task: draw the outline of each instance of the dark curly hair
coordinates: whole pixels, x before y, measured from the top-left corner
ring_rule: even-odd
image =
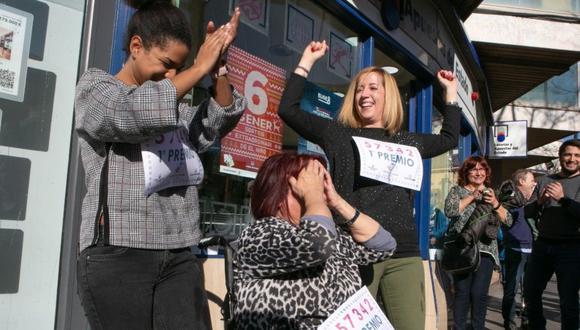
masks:
[[[170,0],[126,0],[129,5],[137,9],[129,21],[125,38],[125,52],[129,56],[129,47],[130,41],[133,36],[140,36],[145,49],[149,49],[153,46],[164,48],[169,40],[179,41],[191,49],[192,45],[192,35],[189,22],[184,12],[172,4]]]

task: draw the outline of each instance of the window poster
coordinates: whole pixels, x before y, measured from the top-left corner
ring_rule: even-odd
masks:
[[[20,102],[24,99],[25,86],[27,69],[27,61],[29,53],[32,27],[33,15],[22,11],[15,8],[0,4],[0,98],[12,100]]]
[[[301,101],[301,109],[306,112],[316,115],[329,120],[335,119],[342,104],[342,98],[332,92],[322,88],[312,83],[307,81],[305,86],[304,95]],[[298,145],[298,153],[312,153],[324,155],[323,150],[316,144],[315,144],[299,136]]]
[[[268,26],[269,14],[270,0],[230,0],[230,15],[232,14],[236,6],[240,8],[241,13],[240,18],[241,22],[263,34],[268,35]]]
[[[315,22],[313,16],[302,9],[300,9],[288,3],[287,9],[286,28],[285,33],[284,44],[293,49],[300,54],[302,54],[305,48],[314,38]]]
[[[329,37],[328,64],[328,70],[349,81],[352,77],[352,72],[354,60],[354,47],[345,38],[334,31],[330,31]]]
[[[258,170],[265,159],[274,154],[281,152],[282,147],[283,125],[281,119],[277,116],[277,111],[284,88],[286,79],[285,70],[265,61],[238,48],[231,46],[228,52],[228,58],[229,78],[233,86],[247,98],[248,102],[247,107],[238,124],[232,131],[221,140],[220,172],[237,175],[244,177],[255,178]]]

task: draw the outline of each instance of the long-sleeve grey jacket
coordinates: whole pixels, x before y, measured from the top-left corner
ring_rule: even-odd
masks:
[[[167,79],[158,82],[148,81],[140,86],[128,86],[111,75],[99,69],[89,69],[81,78],[76,88],[75,107],[75,128],[78,133],[82,161],[86,175],[85,180],[87,191],[83,201],[80,240],[81,251],[94,243],[98,206],[100,175],[104,162],[107,143],[113,143],[109,153],[108,190],[108,199],[110,226],[109,244],[136,248],[157,249],[168,249],[184,247],[197,244],[200,238],[198,194],[196,186],[183,186],[164,189],[148,196],[144,195],[144,171],[141,153],[141,144],[163,133],[183,127],[188,133],[190,148],[199,153],[203,152],[217,139],[224,135],[236,125],[244,110],[247,101],[234,90],[234,102],[226,107],[222,107],[210,98],[196,108],[178,102],[174,85]]]

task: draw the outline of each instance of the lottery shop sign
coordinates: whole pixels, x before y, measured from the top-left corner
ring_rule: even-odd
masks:
[[[251,178],[255,178],[258,170],[266,158],[280,152],[282,148],[283,124],[277,113],[278,108],[285,84],[286,79],[284,70],[242,50],[232,46],[228,52],[228,60],[229,78],[232,85],[246,97],[248,104],[237,126],[227,135],[221,141],[220,172]]]

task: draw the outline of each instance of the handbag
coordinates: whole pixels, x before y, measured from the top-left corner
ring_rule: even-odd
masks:
[[[477,242],[467,243],[460,234],[457,234],[443,242],[443,253],[441,263],[443,270],[451,274],[456,275],[467,274],[475,271],[479,268],[480,258],[479,248]]]

